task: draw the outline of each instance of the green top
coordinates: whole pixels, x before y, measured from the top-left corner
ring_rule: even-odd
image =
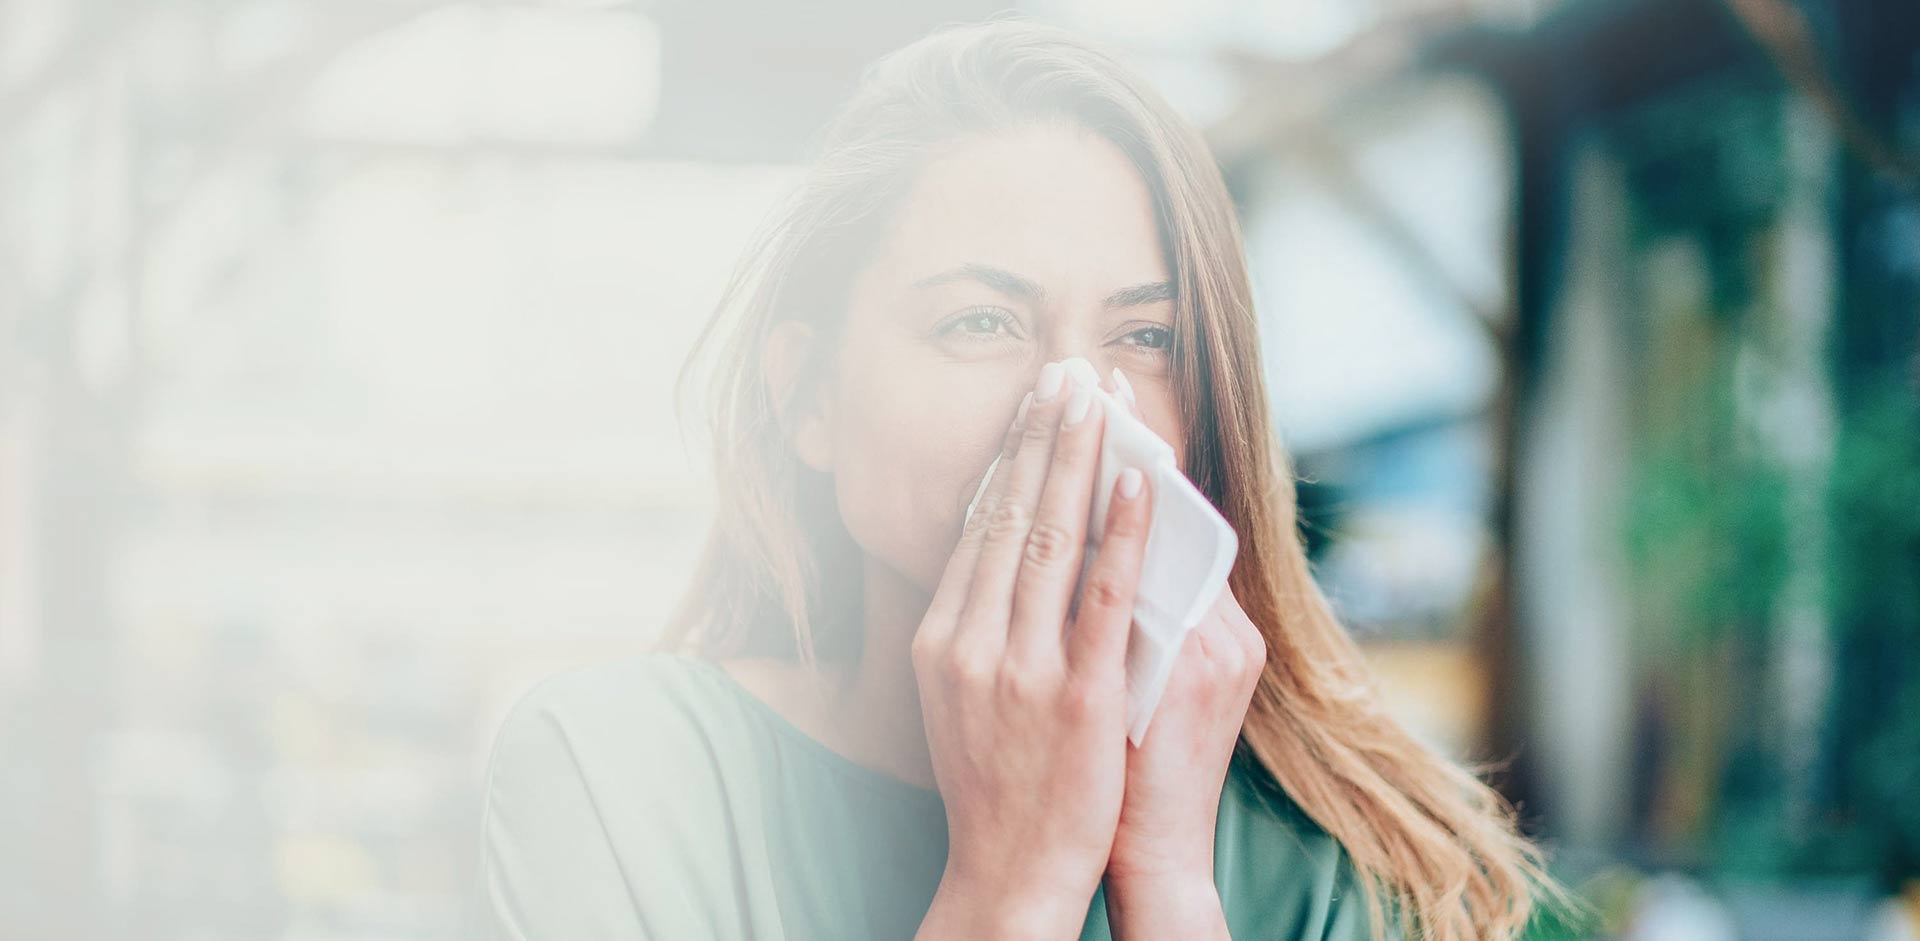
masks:
[[[486,788],[478,915],[486,924],[481,936],[512,939],[752,939],[778,941],[911,938],[932,901],[949,847],[940,793],[859,765],[801,731],[711,661],[671,653],[652,653],[556,676],[538,685],[514,706],[495,739]],[[1310,821],[1250,762],[1236,757],[1221,799],[1214,876],[1235,939],[1367,939],[1366,906],[1339,845]],[[1103,894],[1094,894],[1081,939],[1110,939]]]

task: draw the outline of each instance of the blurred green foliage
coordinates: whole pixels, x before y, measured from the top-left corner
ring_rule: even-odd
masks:
[[[1768,454],[1748,422],[1743,421],[1736,401],[1733,353],[1722,351],[1680,408],[1667,411],[1664,424],[1652,428],[1633,465],[1627,503],[1626,540],[1643,620],[1655,626],[1641,637],[1643,653],[1662,658],[1700,658],[1722,642],[1754,635],[1769,619],[1787,570],[1785,527],[1787,468]]]
[[[1830,783],[1837,849],[1846,851],[1846,859],[1890,882],[1920,874],[1920,513],[1920,398],[1903,375],[1869,384],[1843,423],[1835,451],[1830,502],[1835,553],[1830,579],[1838,679],[1828,722],[1835,753]]]
[[[1754,879],[1871,874],[1887,889],[1920,871],[1920,564],[1920,401],[1904,381],[1883,382],[1851,408],[1841,402],[1822,498],[1820,569],[1824,673],[1829,679],[1813,743],[1793,743],[1781,700],[1781,607],[1795,556],[1788,516],[1796,470],[1758,431],[1752,408],[1741,396],[1734,342],[1723,342],[1690,388],[1685,405],[1649,422],[1634,456],[1621,520],[1636,594],[1642,730],[1654,732],[1635,777],[1644,783],[1636,811],[1650,859]],[[1811,747],[1815,760],[1810,787],[1790,789],[1787,750]]]

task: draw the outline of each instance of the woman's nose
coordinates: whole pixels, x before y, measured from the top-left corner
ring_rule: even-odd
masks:
[[[1124,377],[1118,377],[1117,367],[1100,356],[1098,350],[1087,350],[1065,347],[1050,351],[1051,358],[1036,368],[1029,381],[1037,381],[1040,372],[1049,363],[1064,363],[1075,358],[1083,361],[1089,366],[1099,388],[1110,393],[1131,395]]]

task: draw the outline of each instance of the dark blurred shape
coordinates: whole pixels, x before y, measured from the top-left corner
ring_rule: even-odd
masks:
[[[1920,758],[1920,537],[1920,181],[1913,173],[1920,115],[1920,5],[1840,0],[1789,5],[1770,0],[1573,3],[1523,35],[1475,28],[1435,44],[1431,63],[1486,75],[1510,107],[1519,152],[1516,327],[1508,344],[1504,474],[1495,515],[1510,577],[1490,616],[1488,640],[1499,678],[1494,753],[1516,755],[1509,791],[1535,816],[1574,829],[1576,839],[1642,862],[1770,879],[1871,872],[1884,892],[1920,871]],[[1527,547],[1581,538],[1624,546],[1618,576],[1590,569],[1580,577],[1605,581],[1630,632],[1592,657],[1555,659],[1554,648],[1593,643],[1554,625],[1571,620]],[[1590,689],[1630,690],[1629,710],[1606,719],[1566,715],[1586,707],[1554,702]],[[1575,773],[1581,750],[1600,748],[1624,760],[1600,781]],[[1576,445],[1551,432],[1570,421],[1583,427]],[[1593,513],[1558,513],[1599,491]],[[1632,801],[1617,804],[1606,793],[1631,786]]]

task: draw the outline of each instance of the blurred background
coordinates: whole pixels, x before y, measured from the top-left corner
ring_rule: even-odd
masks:
[[[672,379],[748,235],[805,164],[812,135],[870,60],[934,27],[1002,10],[981,2],[237,0],[0,0],[0,935],[9,938],[455,938],[472,879],[485,749],[508,704],[548,672],[640,651],[676,599],[710,511],[700,439],[681,436]],[[1920,5],[1907,0],[1045,0],[1017,9],[1118,44],[1210,138],[1241,206],[1280,429],[1298,460],[1308,540],[1323,584],[1363,640],[1405,721],[1455,756],[1503,763],[1496,778],[1595,912],[1583,926],[1541,923],[1538,936],[1725,941],[1920,938]]]

